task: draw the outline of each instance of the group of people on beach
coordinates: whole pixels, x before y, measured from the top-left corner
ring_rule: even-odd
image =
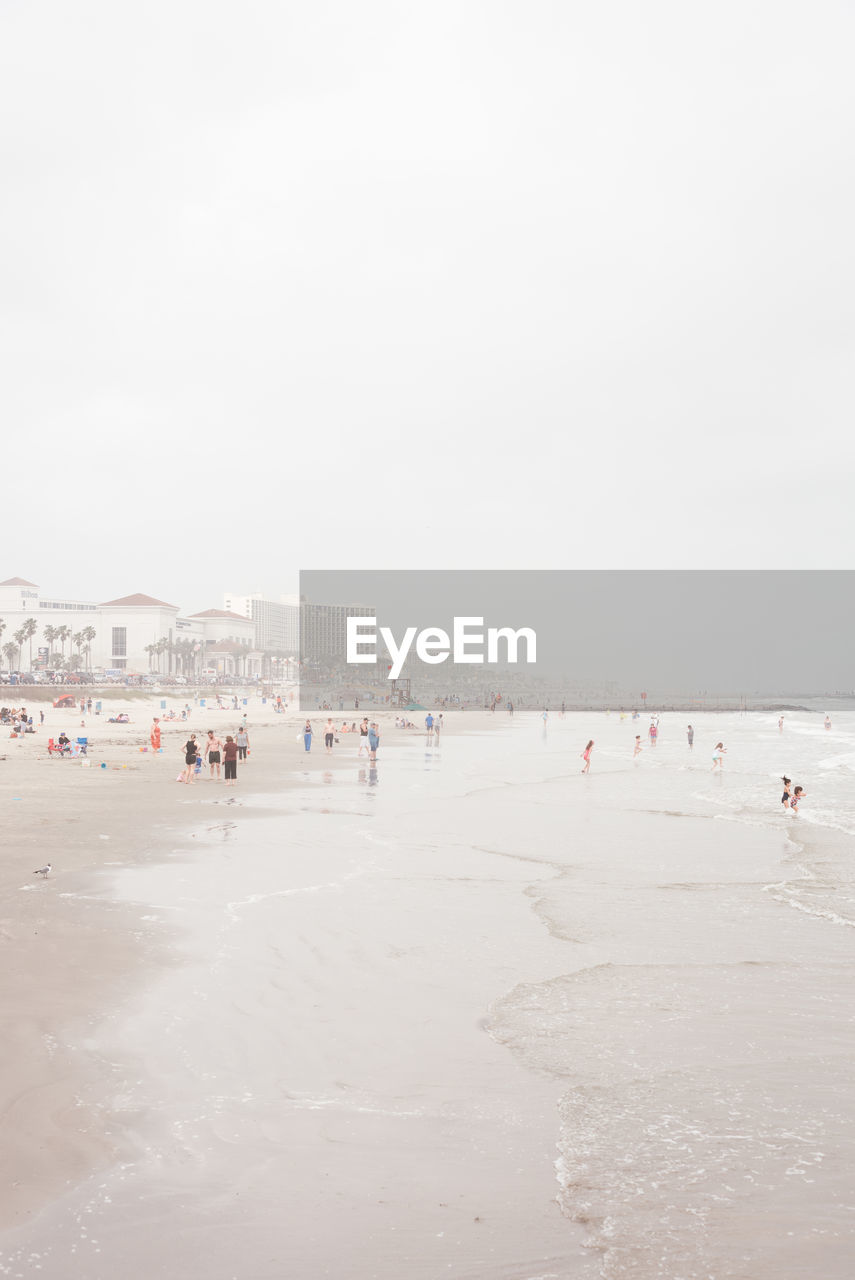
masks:
[[[784,810],[798,816],[798,805],[807,793],[802,785],[793,786],[791,779],[785,775],[782,779],[784,786],[781,802]],[[723,771],[723,757],[728,751],[721,740],[714,747],[712,758],[712,771]],[[581,772],[586,775],[590,770],[592,752],[594,747],[594,740],[589,740],[580,757],[584,762]],[[651,745],[655,745],[658,729],[658,716],[651,720],[649,734]],[[638,757],[642,750],[641,735],[636,735],[633,754],[633,758]],[[687,740],[689,749],[693,750],[694,736],[693,725],[687,725]],[[825,729],[831,729],[830,717],[825,716]],[[779,730],[783,731],[783,715],[779,721]]]
[[[185,768],[178,780],[190,785],[200,773],[204,762],[209,765],[211,779],[221,777],[221,763],[226,786],[236,786],[238,760],[245,761],[249,753],[249,738],[245,721],[239,726],[234,735],[227,734],[223,743],[214,730],[208,730],[204,745],[200,746],[195,733],[191,733],[184,747],[185,757]]]
[[[341,730],[336,730],[332,717],[328,717],[323,733],[325,754],[331,755],[339,733],[357,733],[359,740],[357,755],[361,756],[364,751],[371,761],[376,761],[376,755],[380,742],[379,726],[376,721],[370,723],[365,716],[357,729],[355,721],[349,731],[346,724],[343,724]],[[314,736],[314,730],[310,719],[306,719],[302,735],[305,752],[310,753]]]
[[[358,743],[357,756],[367,755],[371,761],[375,763],[380,741],[380,731],[378,722],[369,722],[368,717],[364,717],[358,727],[355,720],[349,729],[345,721],[338,730],[331,715],[325,723],[323,732],[325,753],[331,755],[340,735],[349,733],[358,735]],[[443,718],[442,713],[435,717],[430,711],[425,718],[425,730],[429,742],[437,742],[441,734]],[[301,734],[297,736],[302,738],[305,752],[310,752],[315,734],[311,720],[307,719]],[[396,728],[416,728],[412,722],[399,717],[395,720]]]
[[[0,722],[10,728],[10,737],[20,737],[25,733],[35,733],[35,728],[32,715],[28,714],[26,707],[16,708],[3,707],[0,711]],[[40,722],[44,723],[44,712],[40,711]]]

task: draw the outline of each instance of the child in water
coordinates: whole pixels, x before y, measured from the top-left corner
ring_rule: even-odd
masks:
[[[791,779],[784,775],[782,781],[784,785],[784,789],[781,800],[782,805],[786,811],[792,798],[792,784]]]
[[[795,815],[798,816],[798,805],[800,800],[804,797],[805,793],[804,788],[800,786],[795,786],[792,797],[790,801],[790,808]]]

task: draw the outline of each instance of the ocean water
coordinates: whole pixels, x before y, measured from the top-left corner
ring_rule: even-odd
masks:
[[[538,908],[551,930],[588,953],[589,964],[544,983],[521,984],[493,1005],[492,1033],[534,1069],[565,1077],[556,1172],[562,1211],[585,1228],[602,1277],[722,1278],[843,1277],[851,1274],[855,1226],[855,1120],[849,1094],[855,1048],[851,992],[855,891],[855,714],[838,705],[826,731],[821,714],[786,714],[782,733],[775,715],[696,716],[694,750],[686,745],[686,717],[662,716],[658,743],[629,765],[626,743],[650,721],[607,721],[595,733],[595,770],[618,774],[620,795],[581,799],[591,839],[584,872],[539,890]],[[799,817],[782,811],[782,773],[806,789]],[[721,739],[727,747],[723,774],[712,772],[712,747]],[[546,737],[563,741],[568,726],[549,721]]]
[[[352,759],[328,772],[289,771],[289,788],[264,797],[219,794],[165,862],[104,876],[100,893],[137,907],[140,931],[171,942],[171,961],[129,1007],[105,1010],[75,1049],[98,1065],[99,1096],[80,1099],[121,1135],[127,1158],[69,1194],[0,1249],[0,1274],[15,1276],[313,1277],[514,1280],[848,1278],[855,1233],[852,975],[855,712],[834,705],[786,715],[783,734],[774,715],[695,715],[695,750],[686,748],[685,716],[663,715],[658,745],[632,760],[632,739],[648,722],[601,715],[496,717],[488,732],[466,732],[464,715],[436,746],[418,735],[382,750],[376,769]],[[806,787],[799,818],[781,811],[781,773]],[[711,773],[713,744],[727,745],[723,774]],[[579,753],[594,738],[593,770],[583,778]]]

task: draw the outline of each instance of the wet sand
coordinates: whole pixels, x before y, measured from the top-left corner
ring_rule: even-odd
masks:
[[[132,1259],[136,1275],[424,1277],[732,1277],[846,1276],[853,1236],[847,1174],[853,1152],[853,1110],[844,1089],[852,1068],[851,929],[832,923],[819,866],[839,868],[848,836],[813,828],[798,845],[793,824],[769,825],[751,798],[765,778],[738,774],[739,733],[755,759],[759,743],[732,719],[733,774],[711,781],[705,753],[690,758],[674,732],[635,767],[627,753],[629,725],[599,725],[592,775],[578,774],[584,722],[504,721],[465,713],[436,748],[419,735],[385,733],[376,770],[345,744],[332,761],[295,743],[297,724],[273,724],[257,738],[252,786],[179,788],[157,758],[141,797],[139,836],[124,842],[119,858],[93,848],[92,830],[128,807],[128,770],[105,771],[118,805],[90,790],[75,880],[50,880],[18,895],[70,935],[81,915],[104,922],[103,940],[85,946],[109,957],[109,920],[124,937],[119,980],[101,981],[104,963],[91,961],[80,988],[98,996],[76,1022],[45,1018],[32,1028],[32,1048],[54,1036],[52,1057],[77,1064],[71,1088],[83,1105],[54,1123],[65,1184],[52,1176],[50,1155],[29,1182],[31,1221],[4,1233],[2,1259],[9,1274],[60,1276],[112,1277]],[[69,1165],[78,1127],[90,1142]]]
[[[45,706],[46,724],[22,741],[4,736],[0,764],[0,795],[9,826],[0,871],[0,890],[5,904],[0,923],[5,972],[4,1035],[8,1047],[0,1072],[0,1113],[3,1119],[0,1170],[5,1193],[0,1202],[0,1223],[7,1226],[24,1221],[94,1168],[109,1168],[128,1146],[124,1135],[92,1113],[91,1101],[108,1082],[99,1076],[98,1058],[80,1050],[106,1009],[121,1007],[138,993],[159,966],[171,964],[172,933],[138,923],[137,914],[103,896],[90,897],[94,874],[107,868],[143,865],[170,857],[174,843],[184,841],[195,814],[209,800],[206,777],[190,788],[174,783],[183,766],[183,744],[192,728],[200,736],[208,726],[227,733],[241,713],[199,710],[189,723],[163,722],[161,754],[151,751],[149,734],[154,714],[162,715],[159,699],[124,701],[117,695],[99,717]],[[241,789],[270,786],[278,772],[279,752],[293,747],[298,715],[278,716],[257,704],[252,710],[252,738],[258,737],[256,755],[241,773]],[[64,730],[73,741],[79,735],[90,737],[89,760],[49,757],[46,742]],[[128,725],[107,724],[108,716],[124,711],[132,718]],[[50,860],[54,868],[46,881],[32,873]],[[178,709],[187,701],[183,695],[169,700]]]

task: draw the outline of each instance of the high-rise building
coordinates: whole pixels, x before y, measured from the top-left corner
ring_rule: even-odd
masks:
[[[374,617],[376,612],[375,607],[355,604],[339,605],[312,603],[302,600],[300,607],[300,650],[302,660],[344,663],[346,652],[346,621],[348,617]]]
[[[242,596],[226,592],[224,596],[224,609],[252,620],[255,626],[255,648],[270,653],[297,655],[299,648],[299,602],[296,596],[282,596],[277,600],[270,600],[257,593]]]

